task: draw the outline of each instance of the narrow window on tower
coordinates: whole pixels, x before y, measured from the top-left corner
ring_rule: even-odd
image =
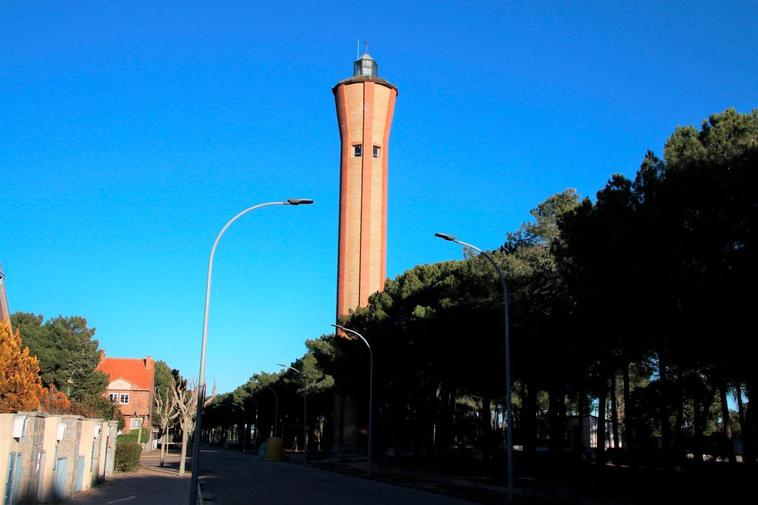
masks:
[[[373,158],[380,158],[381,156],[381,148],[378,146],[373,146]]]
[[[353,145],[353,156],[356,157],[361,157],[362,155],[362,145],[358,144],[359,145]]]

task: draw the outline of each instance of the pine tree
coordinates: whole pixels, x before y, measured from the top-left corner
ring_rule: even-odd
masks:
[[[9,322],[4,321],[0,323],[0,413],[34,410],[38,408],[42,391],[38,359],[30,354],[28,347],[22,345],[19,332],[12,333]]]

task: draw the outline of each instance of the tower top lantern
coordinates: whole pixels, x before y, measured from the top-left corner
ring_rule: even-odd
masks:
[[[354,62],[354,77],[378,77],[378,64],[368,53],[364,53],[359,59]]]

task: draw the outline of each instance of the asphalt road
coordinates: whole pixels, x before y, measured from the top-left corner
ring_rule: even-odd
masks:
[[[213,505],[412,505],[471,505],[473,502],[357,477],[281,462],[265,462],[252,455],[223,449],[203,449],[201,457],[201,482],[205,483],[213,498]]]

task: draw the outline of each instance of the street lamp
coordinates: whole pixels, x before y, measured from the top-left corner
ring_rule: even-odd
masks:
[[[284,201],[269,202],[255,205],[247,208],[240,212],[227,222],[217,235],[211,249],[208,266],[201,347],[200,364],[197,391],[198,396],[193,445],[192,458],[193,467],[191,476],[189,505],[197,505],[197,494],[200,452],[200,441],[202,430],[202,415],[205,397],[205,366],[207,335],[213,263],[216,248],[222,236],[233,223],[246,214],[259,208],[276,205],[289,205],[293,206],[313,204],[313,199],[289,199]]]
[[[308,450],[307,442],[308,438],[307,435],[308,431],[307,426],[307,378],[303,372],[291,366],[285,365],[280,363],[277,365],[283,368],[291,370],[301,375],[303,381],[304,387],[303,422],[303,435],[304,459],[307,463],[307,448]]]
[[[513,503],[515,490],[514,485],[513,456],[513,437],[512,387],[511,378],[510,350],[509,313],[509,297],[504,275],[500,267],[490,254],[471,244],[459,240],[454,236],[443,233],[435,233],[435,236],[471,249],[478,252],[488,260],[494,267],[498,273],[502,287],[504,300],[504,324],[505,354],[506,390],[506,411],[507,425],[506,429],[507,473],[508,488],[507,493],[509,503]]]
[[[359,333],[355,331],[338,324],[332,324],[332,326],[340,330],[360,338],[366,346],[368,348],[370,360],[369,365],[369,396],[368,419],[368,453],[367,472],[369,476],[371,475],[372,457],[372,428],[373,406],[373,354],[370,346],[366,339]]]

